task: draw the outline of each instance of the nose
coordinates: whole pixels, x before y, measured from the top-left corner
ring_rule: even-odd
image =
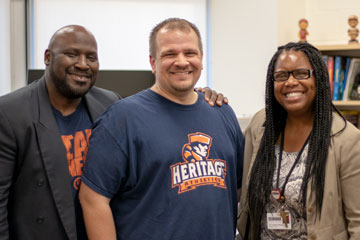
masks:
[[[89,66],[87,62],[87,57],[84,55],[79,55],[78,59],[75,66],[80,69],[85,70],[89,68]]]
[[[175,65],[179,66],[180,67],[186,67],[189,63],[186,56],[183,54],[178,54],[177,59],[176,57]]]
[[[295,78],[294,78],[293,74],[290,74],[290,75],[287,81],[285,81],[285,86],[289,86],[298,85],[299,83],[299,81]]]

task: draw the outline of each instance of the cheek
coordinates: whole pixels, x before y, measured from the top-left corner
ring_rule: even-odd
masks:
[[[313,99],[311,100],[314,100],[316,95],[316,86],[315,79],[312,78],[311,82],[312,81],[310,86],[309,87],[309,88],[311,92],[312,97]]]
[[[91,69],[94,73],[98,72],[99,68],[99,63],[91,63],[90,66]]]
[[[273,88],[274,88],[273,92],[274,90],[274,93],[276,100],[280,101],[279,100],[280,95],[281,97],[281,85],[278,83],[274,83]]]
[[[156,66],[157,71],[160,71],[165,69],[167,65],[168,65],[166,61],[161,61],[163,62],[158,62]]]
[[[316,97],[316,90],[315,86],[312,86],[311,90],[312,94],[312,102],[314,102]]]
[[[198,69],[203,69],[203,67],[202,60],[200,58],[196,58],[198,59],[194,59],[192,62],[192,65],[196,66]]]

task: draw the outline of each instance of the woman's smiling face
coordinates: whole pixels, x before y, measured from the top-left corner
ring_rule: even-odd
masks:
[[[280,82],[274,81],[274,94],[276,99],[281,106],[290,114],[296,114],[294,115],[313,113],[313,107],[316,94],[316,90],[315,77],[311,73],[309,78],[299,80],[294,77],[291,73],[287,81]],[[274,73],[281,71],[286,71],[284,72],[293,71],[299,69],[306,69],[312,71],[312,67],[306,55],[301,51],[297,51],[292,50],[288,51],[285,51],[280,54],[275,64]]]

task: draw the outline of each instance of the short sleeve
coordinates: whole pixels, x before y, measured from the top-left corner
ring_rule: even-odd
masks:
[[[83,172],[82,180],[85,184],[98,193],[108,198],[111,198],[120,191],[126,179],[127,157],[120,144],[114,136],[114,132],[110,132],[108,128],[112,126],[111,122],[113,118],[106,118],[106,116],[96,122],[90,140],[89,147]]]

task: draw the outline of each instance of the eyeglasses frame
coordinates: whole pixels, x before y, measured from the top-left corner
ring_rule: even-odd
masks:
[[[313,69],[308,69],[298,68],[300,69],[296,69],[292,71],[280,71],[274,72],[273,77],[275,82],[284,82],[288,81],[288,80],[290,77],[291,74],[295,79],[300,80],[306,80],[310,78],[313,74]],[[294,71],[298,71],[299,70],[307,70],[308,72],[309,77],[305,78],[300,78],[300,79],[296,77],[295,76],[293,73]],[[286,80],[276,80],[274,75],[275,73],[279,73],[280,72],[285,72],[289,75],[288,76]]]

